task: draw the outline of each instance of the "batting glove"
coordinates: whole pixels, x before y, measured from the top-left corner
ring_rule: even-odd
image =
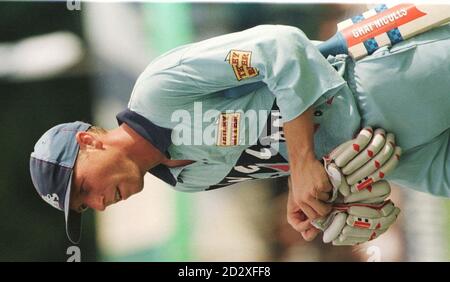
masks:
[[[311,222],[315,227],[324,231],[323,241],[327,243],[331,242],[335,245],[354,245],[374,239],[386,231],[395,221],[400,211],[390,200],[386,201],[391,191],[389,183],[382,179],[394,170],[398,163],[401,153],[401,148],[395,145],[395,136],[391,133],[386,134],[384,130],[380,128],[373,132],[372,128],[368,127],[360,131],[356,138],[340,145],[328,155],[324,157],[324,165],[333,186],[333,193],[330,200],[333,204],[333,211],[327,216]]]

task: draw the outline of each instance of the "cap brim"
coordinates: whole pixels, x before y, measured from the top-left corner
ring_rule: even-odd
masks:
[[[73,171],[72,171],[69,179],[68,186],[66,192],[64,204],[64,208],[66,228],[66,233],[68,238],[72,243],[77,244],[79,243],[81,236],[81,217],[82,219],[81,213],[79,213],[70,209],[70,203],[71,185],[72,181]]]

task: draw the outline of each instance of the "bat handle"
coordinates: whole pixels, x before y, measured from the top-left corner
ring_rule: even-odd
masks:
[[[334,56],[338,54],[348,54],[348,50],[346,41],[340,32],[338,32],[329,39],[326,41],[322,43],[317,46],[319,50],[326,59],[330,54]]]

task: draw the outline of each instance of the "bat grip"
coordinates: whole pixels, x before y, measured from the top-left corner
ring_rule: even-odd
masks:
[[[319,50],[326,59],[330,54],[334,56],[340,54],[348,54],[348,50],[346,40],[345,40],[340,32],[336,33],[336,34],[326,41],[322,43],[317,46]]]

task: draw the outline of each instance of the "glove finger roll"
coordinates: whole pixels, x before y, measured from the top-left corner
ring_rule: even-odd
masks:
[[[336,157],[343,153],[348,147],[351,147],[351,145],[353,142],[353,140],[349,140],[349,141],[343,143],[334,149],[332,151],[329,155],[325,156],[325,159],[328,160],[332,160],[336,159]]]
[[[367,238],[349,237],[345,237],[347,236],[340,235],[337,239],[333,240],[332,244],[336,246],[351,246],[366,242],[367,240]]]
[[[394,209],[394,204],[389,200],[379,204],[360,204],[360,203],[348,205],[347,212],[350,215],[356,217],[375,218],[389,215]]]
[[[352,193],[345,197],[344,198],[344,202],[347,203],[362,202],[370,200],[370,202],[377,203],[375,202],[380,202],[384,201],[384,199],[388,197],[391,191],[389,183],[384,180],[382,180],[375,183],[366,189],[358,192]]]
[[[392,212],[389,214],[390,215],[373,218],[366,217],[360,216],[349,215],[347,218],[347,224],[351,226],[366,229],[382,229],[386,228],[391,225],[396,219],[400,211],[398,208],[394,207]]]
[[[375,130],[374,135],[367,147],[347,164],[346,166],[342,168],[342,173],[345,175],[350,175],[359,168],[360,168],[377,154],[383,147],[385,143],[386,134],[383,129],[380,128]]]
[[[356,138],[350,141],[349,145],[345,147],[345,148],[334,160],[338,167],[343,167],[352,159],[357,155],[365,148],[372,138],[373,134],[373,131],[371,127],[367,127],[363,129],[362,129]]]
[[[389,198],[389,194],[388,194],[386,195],[385,195],[377,197],[366,199],[368,200],[361,201],[361,203],[366,204],[375,204],[385,201],[388,196]]]
[[[392,155],[394,151],[395,145],[395,138],[393,134],[389,133],[387,135],[385,144],[381,151],[371,160],[365,164],[360,168],[351,174],[346,177],[348,185],[353,185],[358,182],[358,180],[362,179],[370,175],[386,163]]]
[[[394,153],[388,161],[379,169],[373,173],[369,176],[359,181],[355,184],[350,187],[350,192],[355,192],[360,191],[368,187],[373,183],[378,181],[383,178],[388,174],[393,171],[398,164],[401,154],[401,148],[397,146],[395,149]]]
[[[341,213],[341,211],[337,210],[333,210],[329,215],[312,220],[311,223],[314,227],[323,231],[331,224],[335,216],[339,213]]]
[[[354,245],[366,242],[374,239],[378,237],[387,231],[387,229],[383,229],[381,230],[367,230],[365,231],[369,231],[367,235],[368,236],[364,236],[358,237],[360,236],[355,236],[345,235],[341,234],[337,239],[333,241],[333,245]]]
[[[388,228],[374,230],[370,229],[364,229],[353,227],[346,225],[343,229],[341,233],[345,238],[353,237],[356,238],[365,238],[365,240],[367,240],[373,237],[381,234],[385,232]],[[374,235],[375,232],[378,235]]]

